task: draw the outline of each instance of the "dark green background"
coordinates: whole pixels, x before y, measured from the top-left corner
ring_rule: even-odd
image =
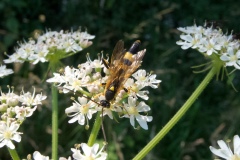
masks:
[[[79,63],[86,61],[85,54],[89,52],[92,58],[97,58],[96,54],[102,51],[110,54],[115,44],[119,39],[123,39],[127,47],[136,39],[142,40],[142,48],[146,48],[147,52],[141,68],[154,72],[162,82],[157,90],[150,89],[150,98],[147,102],[152,108],[151,114],[154,120],[149,124],[149,131],[134,130],[127,119],[119,119],[119,123],[105,118],[104,122],[109,144],[109,160],[115,160],[122,156],[127,160],[131,159],[164,126],[188,98],[207,73],[195,74],[190,67],[205,63],[209,61],[196,51],[191,49],[184,51],[176,44],[180,34],[175,28],[193,25],[194,21],[201,26],[205,20],[212,20],[221,22],[224,32],[240,32],[239,24],[240,12],[240,2],[233,0],[217,0],[185,1],[150,0],[128,1],[106,0],[97,1],[71,0],[58,1],[30,0],[23,1],[1,0],[0,5],[0,56],[1,61],[7,57],[3,55],[5,51],[9,54],[13,53],[18,41],[26,40],[33,35],[34,31],[57,30],[77,30],[81,25],[82,31],[86,29],[91,34],[96,35],[92,46],[80,53],[63,61],[64,64],[76,67]],[[240,106],[239,92],[235,92],[230,83],[231,80],[236,88],[240,91],[239,70],[227,78],[222,81],[213,80],[184,117],[148,155],[145,159],[152,160],[206,160],[214,158],[209,149],[210,144],[216,146],[216,140],[232,138],[234,134],[239,134]],[[16,143],[16,148],[21,158],[26,158],[27,154],[32,153],[37,150],[46,155],[51,156],[51,130],[50,87],[41,82],[46,73],[48,63],[33,66],[26,63],[22,65],[8,65],[9,69],[13,66],[16,73],[1,80],[1,84],[4,88],[7,84],[15,86],[17,92],[23,87],[27,90],[32,90],[33,85],[37,87],[38,91],[42,90],[44,94],[48,94],[48,100],[32,117],[27,119],[21,129],[23,133],[21,143]],[[59,108],[60,112],[59,147],[59,155],[67,157],[71,154],[70,148],[76,143],[86,142],[90,131],[86,131],[80,126],[76,124],[67,124],[68,119],[64,113],[65,108],[71,105],[71,101],[60,95]],[[0,159],[10,159],[6,148],[0,148]],[[41,15],[46,20],[40,20]],[[98,138],[102,139],[101,133]]]

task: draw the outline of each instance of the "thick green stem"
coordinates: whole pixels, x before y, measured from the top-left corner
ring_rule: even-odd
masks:
[[[58,92],[57,88],[53,85],[52,86],[52,158],[53,160],[57,160],[58,158]]]
[[[98,112],[95,122],[90,135],[88,142],[88,146],[93,146],[93,145],[95,142],[99,131],[102,123],[101,118],[101,112]]]
[[[15,149],[13,149],[13,150],[7,147],[12,159],[15,160],[20,160],[20,159]]]
[[[209,83],[212,78],[216,75],[218,71],[217,67],[213,67],[198,87],[192,94],[189,98],[176,114],[172,118],[160,131],[142,150],[132,159],[134,160],[138,160],[142,159],[151,151],[153,147],[157,145],[162,138],[168,133],[179,120],[183,117],[187,110],[188,110],[198,97],[203,91]]]

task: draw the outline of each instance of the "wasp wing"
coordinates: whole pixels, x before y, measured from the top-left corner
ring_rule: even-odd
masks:
[[[111,59],[109,66],[109,75],[108,79],[106,83],[105,90],[106,92],[106,88],[107,90],[112,81],[118,77],[118,73],[117,70],[119,70],[119,66],[121,66],[121,62],[123,61],[123,58],[126,52],[126,50],[124,48],[124,42],[121,40],[119,40],[115,46],[112,54]]]
[[[131,65],[129,66],[125,65],[122,63],[118,70],[118,72],[121,70],[123,70],[123,73],[119,75],[118,79],[119,83],[119,85],[116,91],[116,96],[118,92],[119,94],[119,92],[123,87],[123,86],[129,77],[141,66],[142,60],[145,54],[146,50],[145,49],[141,51],[140,51],[136,54],[132,55],[133,57],[133,61]]]
[[[124,49],[124,42],[121,40],[119,40],[115,46],[112,54],[110,64],[110,68],[116,66],[120,61],[123,57],[126,51]]]

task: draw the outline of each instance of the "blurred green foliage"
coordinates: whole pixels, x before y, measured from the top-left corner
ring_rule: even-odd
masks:
[[[0,7],[0,58],[1,62],[6,57],[3,53],[13,53],[18,41],[28,40],[36,31],[55,30],[76,30],[81,26],[82,30],[86,29],[90,33],[96,35],[93,45],[79,54],[64,60],[64,64],[74,66],[86,60],[85,56],[88,51],[94,59],[97,53],[103,51],[110,54],[115,44],[119,39],[123,39],[128,47],[136,39],[142,40],[142,48],[147,48],[147,53],[144,58],[142,67],[149,71],[153,71],[162,82],[158,90],[150,90],[151,94],[148,103],[152,109],[153,122],[149,123],[149,131],[134,130],[126,119],[120,119],[119,123],[105,118],[104,122],[109,144],[109,160],[122,159],[130,159],[140,151],[153,136],[165,125],[192,93],[207,73],[193,74],[191,67],[207,62],[207,60],[194,50],[183,51],[175,44],[179,37],[179,33],[176,28],[193,25],[194,21],[201,26],[205,20],[212,20],[221,21],[223,25],[223,31],[233,32],[240,32],[239,24],[240,10],[239,11],[240,1],[230,0],[203,0],[199,1],[157,0],[124,1],[110,0],[91,1],[77,0],[48,1],[44,0],[20,0],[16,1],[6,0],[0,0]],[[185,116],[148,155],[145,159],[152,160],[203,160],[214,159],[208,147],[215,144],[218,139],[232,138],[234,134],[239,134],[240,106],[239,93],[234,91],[230,83],[230,79],[238,90],[240,91],[239,70],[228,79],[226,78],[222,81],[213,80]],[[13,67],[16,73],[1,80],[1,85],[14,85],[18,92],[22,87],[31,90],[33,86],[37,86],[39,90],[48,95],[49,101],[35,113],[31,118],[27,119],[22,127],[23,136],[21,143],[16,144],[17,150],[22,158],[36,150],[45,155],[51,155],[51,126],[50,87],[43,82],[48,63],[39,64],[34,67],[26,63],[22,65],[7,65]],[[59,155],[67,157],[71,154],[70,148],[76,143],[86,142],[90,131],[85,130],[77,124],[68,124],[68,119],[64,113],[65,108],[71,105],[70,100],[66,102],[66,98],[60,94],[59,103],[60,114],[59,137]],[[0,159],[10,159],[5,148],[1,148]],[[98,137],[102,138],[101,132]]]

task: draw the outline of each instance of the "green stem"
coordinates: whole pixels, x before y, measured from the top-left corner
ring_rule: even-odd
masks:
[[[101,118],[101,112],[98,112],[95,122],[90,135],[88,142],[88,146],[93,146],[93,145],[95,142],[99,131],[102,123]]]
[[[58,92],[57,88],[56,88],[53,83],[51,90],[52,88],[52,158],[53,160],[57,160],[58,158]]]
[[[213,67],[198,87],[192,94],[189,98],[176,114],[172,118],[160,131],[142,150],[132,159],[134,160],[138,160],[142,159],[151,151],[153,147],[157,145],[162,138],[168,133],[179,120],[183,117],[186,112],[191,106],[195,101],[197,98],[203,91],[209,83],[212,78],[216,75],[218,70],[217,67]]]
[[[12,159],[15,160],[20,160],[20,159],[15,149],[13,149],[13,150],[7,147]]]

